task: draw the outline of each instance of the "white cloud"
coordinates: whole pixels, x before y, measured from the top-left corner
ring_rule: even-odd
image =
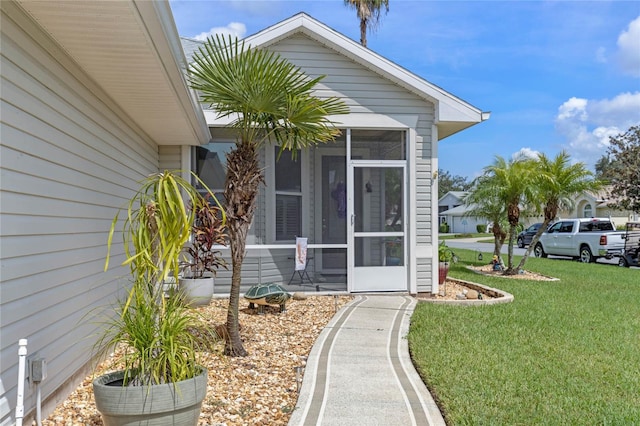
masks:
[[[572,97],[558,108],[558,113],[556,117],[556,129],[565,139],[564,147],[574,160],[582,161],[591,166],[605,153],[609,144],[609,137],[625,132],[632,126],[640,124],[640,92],[633,93],[622,93],[611,99],[590,100]]]
[[[513,154],[512,155],[512,159],[527,158],[532,159],[536,159],[540,156],[540,152],[532,149],[528,147],[523,147],[518,151]]]
[[[246,25],[242,23],[235,22],[231,22],[225,27],[213,27],[207,32],[200,33],[200,34],[192,37],[197,40],[205,41],[209,36],[218,34],[223,35],[229,35],[234,36],[239,38],[243,38],[246,33]]]
[[[634,20],[631,21],[627,29],[620,34],[617,41],[618,51],[618,60],[624,72],[636,77],[640,77],[640,16]]]

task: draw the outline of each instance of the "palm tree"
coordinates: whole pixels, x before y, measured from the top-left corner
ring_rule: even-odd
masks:
[[[492,188],[495,186],[489,180],[493,177],[484,175],[474,180],[472,187],[464,200],[469,209],[466,215],[468,216],[484,218],[493,223],[492,228],[492,232],[494,236],[494,249],[493,254],[502,262],[501,249],[508,234],[504,229],[505,225],[506,211],[505,204],[497,197],[497,193]]]
[[[384,5],[387,13],[389,10],[389,0],[344,0],[345,4],[355,9],[360,20],[360,31],[361,35],[360,40],[362,46],[367,47],[367,29],[374,30],[376,29],[379,23],[381,15],[381,9]]]
[[[493,164],[484,168],[484,190],[488,194],[493,194],[496,199],[501,201],[506,208],[507,219],[509,226],[508,263],[505,271],[506,275],[516,274],[518,270],[513,267],[513,248],[517,226],[518,226],[521,212],[521,206],[530,204],[535,198],[535,187],[533,177],[533,167],[534,161],[528,158],[521,157],[507,161],[502,156],[496,156]]]
[[[536,171],[535,182],[537,189],[539,202],[543,205],[544,219],[542,225],[537,232],[519,264],[517,270],[522,269],[528,257],[542,234],[556,217],[559,209],[571,209],[576,195],[588,190],[599,190],[603,184],[593,178],[593,173],[586,168],[584,163],[571,164],[570,155],[563,150],[553,159],[548,158],[545,154],[540,154],[535,165]]]
[[[231,356],[244,356],[248,353],[243,347],[239,332],[238,309],[241,278],[241,269],[245,254],[246,237],[256,208],[256,198],[264,178],[258,157],[259,148],[266,143],[275,142],[280,144],[282,150],[291,150],[293,155],[300,149],[318,143],[332,140],[341,133],[326,116],[348,112],[346,105],[338,98],[321,99],[313,95],[313,89],[324,76],[310,79],[298,68],[275,53],[263,49],[251,48],[236,39],[211,36],[194,56],[189,71],[190,86],[199,92],[201,101],[210,104],[220,117],[230,117],[234,119],[231,125],[237,132],[236,146],[227,156],[227,166],[224,195],[232,263],[232,280],[226,326],[228,335],[225,353]]]

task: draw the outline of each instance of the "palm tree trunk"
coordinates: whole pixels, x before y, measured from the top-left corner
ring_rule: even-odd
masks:
[[[246,356],[247,353],[243,346],[239,331],[239,297],[241,282],[241,277],[242,265],[245,253],[246,237],[246,230],[249,226],[242,226],[242,224],[234,221],[234,223],[229,225],[229,232],[231,243],[232,273],[232,279],[226,325],[228,338],[225,347],[225,354],[229,356]]]
[[[367,47],[367,20],[368,19],[364,18],[360,20],[360,29],[361,37],[360,41],[362,46]]]
[[[510,227],[508,249],[508,263],[507,268],[504,272],[505,275],[516,275],[518,270],[513,267],[513,248],[515,240],[515,232],[517,228],[519,221],[520,210],[517,203],[510,203],[507,208],[507,212],[508,220]]]
[[[493,225],[494,243],[494,250],[493,255],[497,257],[501,264],[503,264],[501,253],[501,249],[503,245],[506,238],[506,233],[496,221]]]
[[[510,227],[508,250],[508,264],[506,270],[504,271],[504,275],[513,275],[517,274],[517,269],[513,267],[513,251],[515,239],[515,233],[518,226],[511,224]]]
[[[557,201],[554,200],[546,204],[544,211],[544,219],[542,224],[533,238],[531,242],[519,264],[517,268],[519,270],[523,268],[527,260],[535,246],[538,242],[541,236],[546,230],[548,226],[555,217],[557,213],[559,207]]]
[[[228,232],[230,240],[232,264],[232,279],[226,325],[228,336],[225,346],[225,353],[229,356],[246,356],[247,353],[243,346],[239,330],[239,296],[241,284],[242,265],[245,255],[247,234],[254,215],[259,186],[264,180],[259,164],[257,153],[255,145],[249,142],[241,142],[227,156],[227,169],[225,193]]]

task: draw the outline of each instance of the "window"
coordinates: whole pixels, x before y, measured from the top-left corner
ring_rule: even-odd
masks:
[[[296,236],[302,236],[302,202],[301,153],[298,149],[295,160],[291,151],[286,150],[280,153],[279,148],[275,147],[274,151],[275,169],[275,191],[276,195],[275,234],[276,241],[286,241],[295,240]]]
[[[549,233],[553,233],[560,232],[561,226],[562,226],[562,222],[558,222],[551,226],[547,232]]]
[[[606,221],[593,220],[589,222],[580,222],[579,232],[605,231],[613,231],[614,229],[612,222]]]
[[[588,203],[584,206],[583,211],[583,217],[586,218],[591,218],[593,215],[592,207],[591,204]]]
[[[221,203],[224,203],[223,193],[226,175],[226,154],[232,150],[235,144],[232,142],[216,142],[201,146],[197,146],[193,148],[192,155],[192,167],[197,176],[203,181],[216,196]],[[202,193],[206,192],[204,188],[199,182],[194,182],[196,188]]]
[[[562,224],[559,232],[564,233],[571,233],[573,229],[573,222],[562,222]]]

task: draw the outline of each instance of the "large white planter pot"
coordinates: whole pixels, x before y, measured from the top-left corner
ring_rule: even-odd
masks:
[[[184,294],[186,302],[191,306],[205,306],[210,303],[214,293],[214,277],[205,277],[203,278],[183,278],[179,279],[179,288]]]
[[[130,386],[124,387],[120,384],[125,372],[119,371],[101,376],[95,379],[93,383],[93,388],[96,406],[102,417],[105,426],[134,426],[197,425],[202,403],[206,395],[207,385],[207,370],[202,367],[202,373],[194,378],[175,383],[147,386]]]

